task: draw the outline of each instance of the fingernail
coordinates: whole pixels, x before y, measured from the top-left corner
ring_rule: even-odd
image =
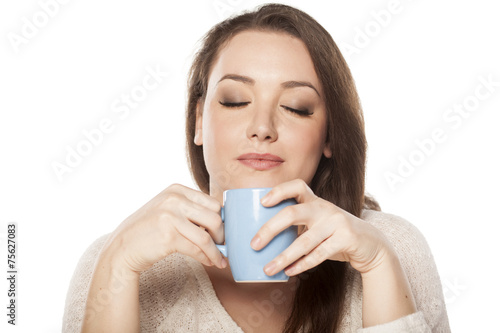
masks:
[[[264,272],[268,275],[272,275],[272,273],[276,267],[276,264],[273,262],[272,262],[268,264],[264,267]]]
[[[223,257],[220,263],[221,268],[223,268],[227,267],[227,262]]]
[[[257,247],[260,245],[261,241],[260,237],[254,237],[251,242],[250,244],[253,249],[259,248]]]
[[[285,274],[289,276],[294,273],[295,269],[295,267],[291,267],[284,270]]]
[[[266,204],[270,201],[270,196],[271,195],[267,194],[261,199],[261,204],[265,205]]]

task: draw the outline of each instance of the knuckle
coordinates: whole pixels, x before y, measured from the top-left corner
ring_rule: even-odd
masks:
[[[313,251],[306,257],[306,261],[309,266],[313,266],[323,261],[324,255],[324,249],[320,246]]]
[[[205,257],[204,253],[203,252],[198,246],[192,245],[192,250],[191,248],[192,253],[196,258],[200,258]]]
[[[171,224],[174,219],[174,216],[172,212],[168,210],[161,210],[156,216],[156,221],[159,225],[161,227],[167,224]]]
[[[193,202],[202,206],[205,206],[211,201],[203,195],[195,195],[192,200]]]
[[[308,192],[310,189],[306,182],[302,179],[295,179],[292,184],[298,188],[300,192]]]
[[[325,245],[324,244],[320,245],[314,253],[314,258],[318,261],[322,261],[326,257],[328,252]]]
[[[206,225],[208,229],[214,231],[221,227],[222,222],[221,217],[217,214],[213,213],[215,214],[207,214],[205,217]]]
[[[182,187],[183,189],[183,185],[176,183],[174,183],[170,185],[167,188],[168,190],[173,191],[177,191],[181,189]]]
[[[205,193],[197,191],[195,191],[194,195],[189,196],[190,200],[190,202],[194,205],[196,205],[207,208],[215,212],[219,212],[221,208],[221,203],[220,205],[219,201]]]
[[[304,259],[305,267],[311,267],[315,265],[316,260],[314,254],[315,253],[311,253],[311,254],[305,257]]]
[[[279,255],[278,256],[276,260],[279,263],[284,263],[288,262],[288,254],[285,252],[284,252]]]
[[[202,236],[201,237],[201,245],[203,246],[207,246],[213,242],[212,238],[211,237],[207,232],[203,232]]]
[[[278,197],[280,197],[282,193],[281,188],[280,186],[275,186],[277,187],[273,187],[269,192],[268,195]]]
[[[184,202],[178,204],[178,208],[182,213],[183,216],[192,221],[196,221],[200,219],[201,214],[200,210],[192,203],[188,201],[184,201]]]
[[[166,248],[178,245],[180,234],[176,228],[172,226],[167,226],[162,230],[161,234],[163,241],[163,246]]]
[[[178,207],[180,204],[182,200],[182,195],[181,195],[177,193],[171,193],[167,195],[164,200],[163,203],[166,207]]]
[[[160,248],[161,248],[160,253],[161,257],[163,258],[167,256],[173,252],[177,245],[177,241],[176,234],[172,232],[165,230],[165,231],[161,233]]]
[[[222,205],[219,203],[220,202],[214,199],[213,210],[218,214],[219,214],[222,208]]]
[[[305,234],[304,234],[300,236],[300,246],[304,248],[309,248],[313,245],[313,241],[309,235]]]
[[[264,238],[270,237],[272,233],[272,229],[268,224],[264,224],[261,228],[259,232],[258,231],[259,236],[260,236]]]
[[[219,212],[222,206],[221,205],[216,199],[211,197],[207,195],[203,195],[199,200],[200,200],[199,204],[206,207],[215,212]]]
[[[282,209],[281,213],[286,220],[290,220],[294,218],[297,215],[298,211],[297,205],[291,205],[293,206],[288,206]]]
[[[167,196],[173,193],[177,193],[181,191],[181,189],[182,185],[175,183],[173,183],[163,190],[162,193],[165,196]]]

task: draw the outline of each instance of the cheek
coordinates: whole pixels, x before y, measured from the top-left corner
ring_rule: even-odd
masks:
[[[207,117],[203,117],[203,125],[204,145],[209,147],[212,154],[230,156],[233,158],[245,153],[248,153],[253,147],[252,143],[247,138],[246,134],[248,124],[250,120],[246,117],[242,116],[236,112],[232,113],[224,112],[217,112],[222,110],[216,109],[214,110],[207,110]]]
[[[208,145],[213,146],[219,150],[220,148],[230,146],[231,142],[231,139],[234,139],[235,134],[238,133],[239,122],[234,121],[227,117],[223,117],[213,114],[209,111],[207,115],[203,120],[204,145],[206,141]]]
[[[234,143],[236,139],[235,134],[235,126],[224,119],[217,119],[215,116],[211,115],[209,110],[203,120],[203,149],[206,166],[209,173],[219,173],[228,167],[225,165],[229,162],[228,153],[234,151]]]
[[[325,131],[321,127],[317,126],[312,126],[305,128],[300,128],[290,132],[289,138],[286,140],[290,143],[290,147],[295,147],[294,151],[295,150],[302,153],[306,157],[312,157],[316,155],[321,155],[323,150],[325,139]]]
[[[315,126],[310,128],[298,130],[290,133],[288,140],[287,148],[294,156],[296,172],[300,173],[300,178],[309,183],[312,179],[315,173],[323,152],[325,137],[324,131]]]

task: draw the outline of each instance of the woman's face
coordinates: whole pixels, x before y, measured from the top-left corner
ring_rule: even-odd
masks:
[[[210,177],[210,191],[212,195],[222,198],[222,192],[228,189],[250,187],[272,187],[286,181],[299,178],[309,184],[315,173],[322,154],[331,158],[331,150],[325,145],[326,133],[326,113],[322,89],[306,46],[302,41],[287,34],[255,31],[246,31],[235,35],[221,51],[213,66],[209,79],[206,99],[199,104],[196,126],[195,144],[203,146],[204,158]]]

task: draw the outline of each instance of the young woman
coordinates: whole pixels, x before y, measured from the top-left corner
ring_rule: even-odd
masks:
[[[171,185],[119,225],[114,232],[99,239],[84,254],[74,275],[68,295],[64,320],[64,331],[103,332],[305,332],[449,332],[449,326],[439,277],[430,251],[422,235],[409,223],[398,217],[380,212],[377,203],[364,195],[366,145],[362,113],[350,71],[330,35],[310,16],[290,6],[271,4],[219,23],[208,32],[191,68],[186,127],[188,158],[199,191],[176,184]],[[263,206],[272,206],[287,198],[295,198],[299,204],[285,209],[268,222],[255,236],[251,244],[255,250],[261,249],[285,227],[300,225],[298,240],[265,267],[266,274],[272,275],[283,269],[292,278],[286,283],[238,284],[234,282],[228,264],[215,245],[225,242],[220,212],[224,190],[245,187],[274,187],[262,201]]]

